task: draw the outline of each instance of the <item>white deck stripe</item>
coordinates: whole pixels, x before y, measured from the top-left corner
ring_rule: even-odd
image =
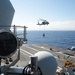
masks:
[[[30,55],[31,57],[33,54],[29,52],[24,50],[25,49],[22,49],[20,50]],[[58,57],[54,56],[56,59],[60,59]]]
[[[50,49],[48,49],[42,46],[37,46],[33,44],[33,46],[44,49],[50,51]]]
[[[20,52],[25,55],[29,57],[30,56],[32,55],[30,55],[25,52],[21,50]]]
[[[19,49],[22,51],[32,56],[33,54],[29,52],[24,50],[25,49]]]
[[[74,56],[70,56],[70,57],[75,58]]]
[[[36,49],[31,47],[25,46],[26,47],[33,50],[38,52],[39,50]]]
[[[23,49],[20,50],[30,55],[30,56],[34,55],[32,54],[31,53],[26,51]],[[57,60],[59,58],[55,56],[54,56]],[[59,70],[60,69],[62,68],[58,66]],[[34,50],[35,50],[35,49],[34,48]],[[38,50],[37,49],[37,51],[38,51]]]

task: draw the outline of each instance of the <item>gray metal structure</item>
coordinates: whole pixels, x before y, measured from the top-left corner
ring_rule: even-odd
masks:
[[[13,18],[15,11],[15,10],[12,5],[10,1],[11,0],[0,0],[0,29],[4,29],[9,30],[10,29]],[[4,28],[4,26],[5,26],[5,27]],[[7,27],[6,28],[6,26],[7,26]]]

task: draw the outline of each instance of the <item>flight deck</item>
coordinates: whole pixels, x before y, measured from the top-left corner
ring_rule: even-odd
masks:
[[[30,58],[31,56],[40,51],[47,51],[51,53],[52,55],[53,53],[53,55],[56,59],[58,63],[58,66],[63,67],[66,60],[71,60],[75,65],[75,51],[67,50],[61,48],[53,47],[55,46],[50,46],[46,44],[32,44],[28,45],[30,44],[26,44],[22,46],[21,45],[20,51],[21,55],[20,53],[20,59],[18,63],[17,62],[16,66],[22,66],[22,67],[27,65],[28,62],[29,64]],[[14,60],[14,55],[13,58]]]

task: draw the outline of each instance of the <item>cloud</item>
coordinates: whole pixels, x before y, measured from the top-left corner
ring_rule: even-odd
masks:
[[[75,30],[75,21],[53,21],[51,23],[50,21],[50,25],[45,29],[50,30]]]

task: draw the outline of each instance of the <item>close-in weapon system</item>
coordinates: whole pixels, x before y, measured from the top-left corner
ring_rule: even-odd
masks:
[[[45,68],[44,63],[43,61],[47,62],[45,63],[47,66],[49,61],[53,59],[52,63],[54,60],[56,63],[53,68],[54,69],[53,72],[49,73],[51,72],[48,72],[47,75],[51,75],[49,74],[54,75],[55,73],[55,71],[57,67],[57,63],[55,59],[50,53],[46,52],[42,52],[38,53],[33,56],[31,56],[31,60],[28,65],[24,67],[19,67],[21,68],[17,67],[14,67],[14,66],[20,59],[20,46],[23,46],[21,45],[27,43],[26,34],[26,28],[28,27],[22,26],[17,26],[15,25],[11,26],[11,25],[13,18],[15,10],[14,9],[10,1],[11,0],[0,0],[0,75],[3,75],[1,74],[6,75],[45,75],[45,70],[44,72]],[[11,62],[8,62],[8,61],[16,52],[17,56],[16,59]],[[23,33],[19,33],[18,35],[18,30],[22,30]],[[2,61],[5,60],[6,60],[6,63]],[[45,56],[43,59],[43,55],[45,54]],[[51,66],[51,64],[49,67],[50,70]],[[41,54],[41,56],[38,55]],[[47,71],[49,71],[48,69]],[[40,58],[42,59],[39,59]]]

